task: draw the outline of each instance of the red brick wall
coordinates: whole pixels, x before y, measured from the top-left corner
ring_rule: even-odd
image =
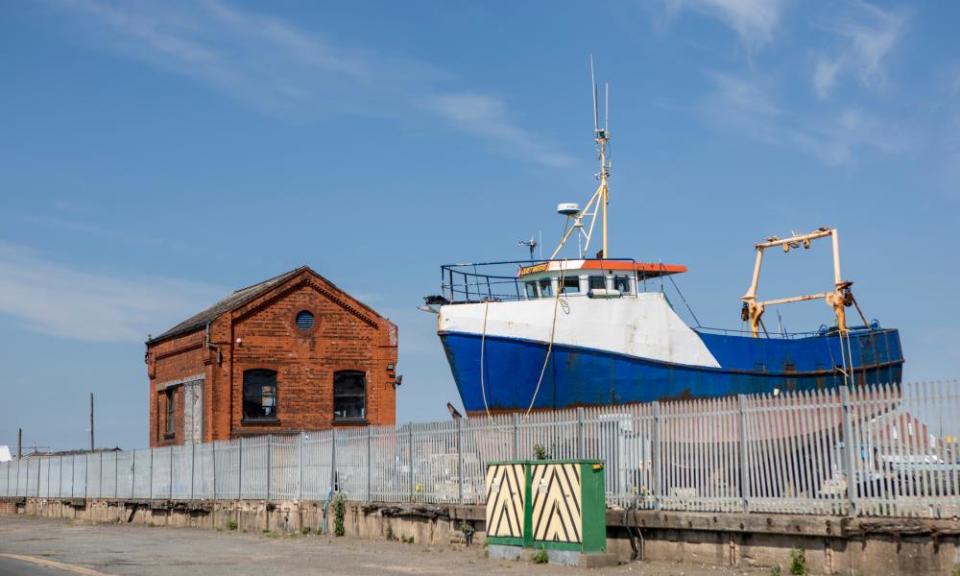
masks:
[[[179,389],[173,394],[176,404],[175,439],[169,440],[164,438],[166,401],[164,391],[156,389],[158,384],[178,380],[204,372],[204,363],[205,351],[203,347],[204,335],[203,330],[176,338],[170,339],[148,347],[147,360],[147,368],[150,379],[149,398],[150,441],[152,446],[159,446],[176,443],[183,443],[183,395]]]
[[[224,314],[211,324],[211,344],[219,348],[219,353],[204,346],[204,330],[148,347],[148,371],[151,375],[151,446],[164,445],[162,423],[162,402],[157,402],[156,384],[200,373],[206,373],[204,387],[204,441],[225,439],[248,434],[280,433],[330,428],[333,424],[333,374],[339,370],[361,370],[367,375],[367,423],[376,425],[395,424],[395,372],[387,368],[397,362],[396,326],[338,290],[333,285],[308,270],[235,311]],[[277,424],[243,424],[242,412],[243,371],[258,368],[277,370]],[[294,319],[299,310],[309,310],[315,315],[315,327],[303,334],[295,326]],[[177,389],[177,436],[172,442],[183,443],[183,394]]]

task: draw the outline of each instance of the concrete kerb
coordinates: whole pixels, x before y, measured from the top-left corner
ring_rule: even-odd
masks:
[[[795,547],[804,550],[808,566],[813,573],[861,574],[949,574],[960,561],[960,520],[847,518],[794,515],[720,514],[652,511],[608,512],[607,553],[620,562],[629,562],[635,548],[642,559],[702,564],[728,567],[788,565],[790,553]],[[20,514],[95,523],[112,523],[228,530],[232,521],[238,530],[251,532],[294,533],[307,528],[313,533],[332,528],[332,517],[323,518],[324,502],[278,501],[203,501],[46,499],[0,498],[0,515]],[[347,536],[371,539],[388,539],[430,545],[464,544],[461,522],[475,530],[474,546],[485,545],[483,506],[365,503],[350,502],[344,523]],[[551,561],[569,563],[573,560],[557,557]]]

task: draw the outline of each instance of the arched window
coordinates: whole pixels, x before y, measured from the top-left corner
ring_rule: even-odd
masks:
[[[243,377],[243,416],[245,421],[260,420],[275,420],[277,416],[277,371],[263,369],[245,370]]]
[[[339,371],[334,374],[334,421],[361,421],[366,419],[366,384],[364,371]]]

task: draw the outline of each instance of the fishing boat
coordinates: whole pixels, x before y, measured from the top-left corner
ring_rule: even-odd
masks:
[[[745,394],[818,389],[846,384],[900,383],[904,361],[898,331],[867,321],[853,295],[851,282],[841,277],[838,230],[824,227],[805,234],[767,238],[755,244],[755,263],[752,280],[741,302],[741,319],[747,330],[715,330],[686,324],[663,291],[664,280],[687,272],[686,266],[609,257],[607,224],[609,175],[607,114],[601,125],[597,103],[598,89],[594,83],[594,135],[599,159],[598,186],[583,207],[572,203],[559,204],[558,213],[566,219],[563,237],[549,258],[536,259],[530,240],[530,260],[442,265],[442,294],[426,297],[423,309],[437,314],[437,330],[466,412],[473,415]],[[825,292],[767,300],[759,299],[758,286],[765,253],[774,249],[788,252],[808,248],[820,239],[833,242],[833,283]],[[767,331],[762,318],[767,307],[821,299],[833,312],[835,323],[810,332]],[[847,310],[855,307],[863,324],[852,326],[847,323]],[[577,258],[560,258],[562,250],[575,239]],[[598,221],[601,248],[588,257]]]

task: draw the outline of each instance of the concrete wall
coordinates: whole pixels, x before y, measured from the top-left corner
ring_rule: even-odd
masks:
[[[630,561],[634,544],[644,559],[734,567],[769,567],[780,563],[786,575],[792,549],[802,549],[811,573],[867,576],[892,574],[951,576],[960,565],[960,520],[888,520],[776,515],[716,515],[697,513],[622,512],[608,511],[608,549],[625,562]],[[332,532],[332,507],[325,522],[322,502],[220,501],[216,502],[29,499],[0,499],[0,515],[22,514],[97,523],[133,523],[156,526],[187,527],[254,532],[296,532],[306,527],[316,533],[326,524]],[[344,521],[346,535],[360,538],[400,540],[432,545],[463,544],[462,523],[477,529],[473,541],[476,546],[484,545],[483,506],[400,505],[369,503],[347,503]]]

